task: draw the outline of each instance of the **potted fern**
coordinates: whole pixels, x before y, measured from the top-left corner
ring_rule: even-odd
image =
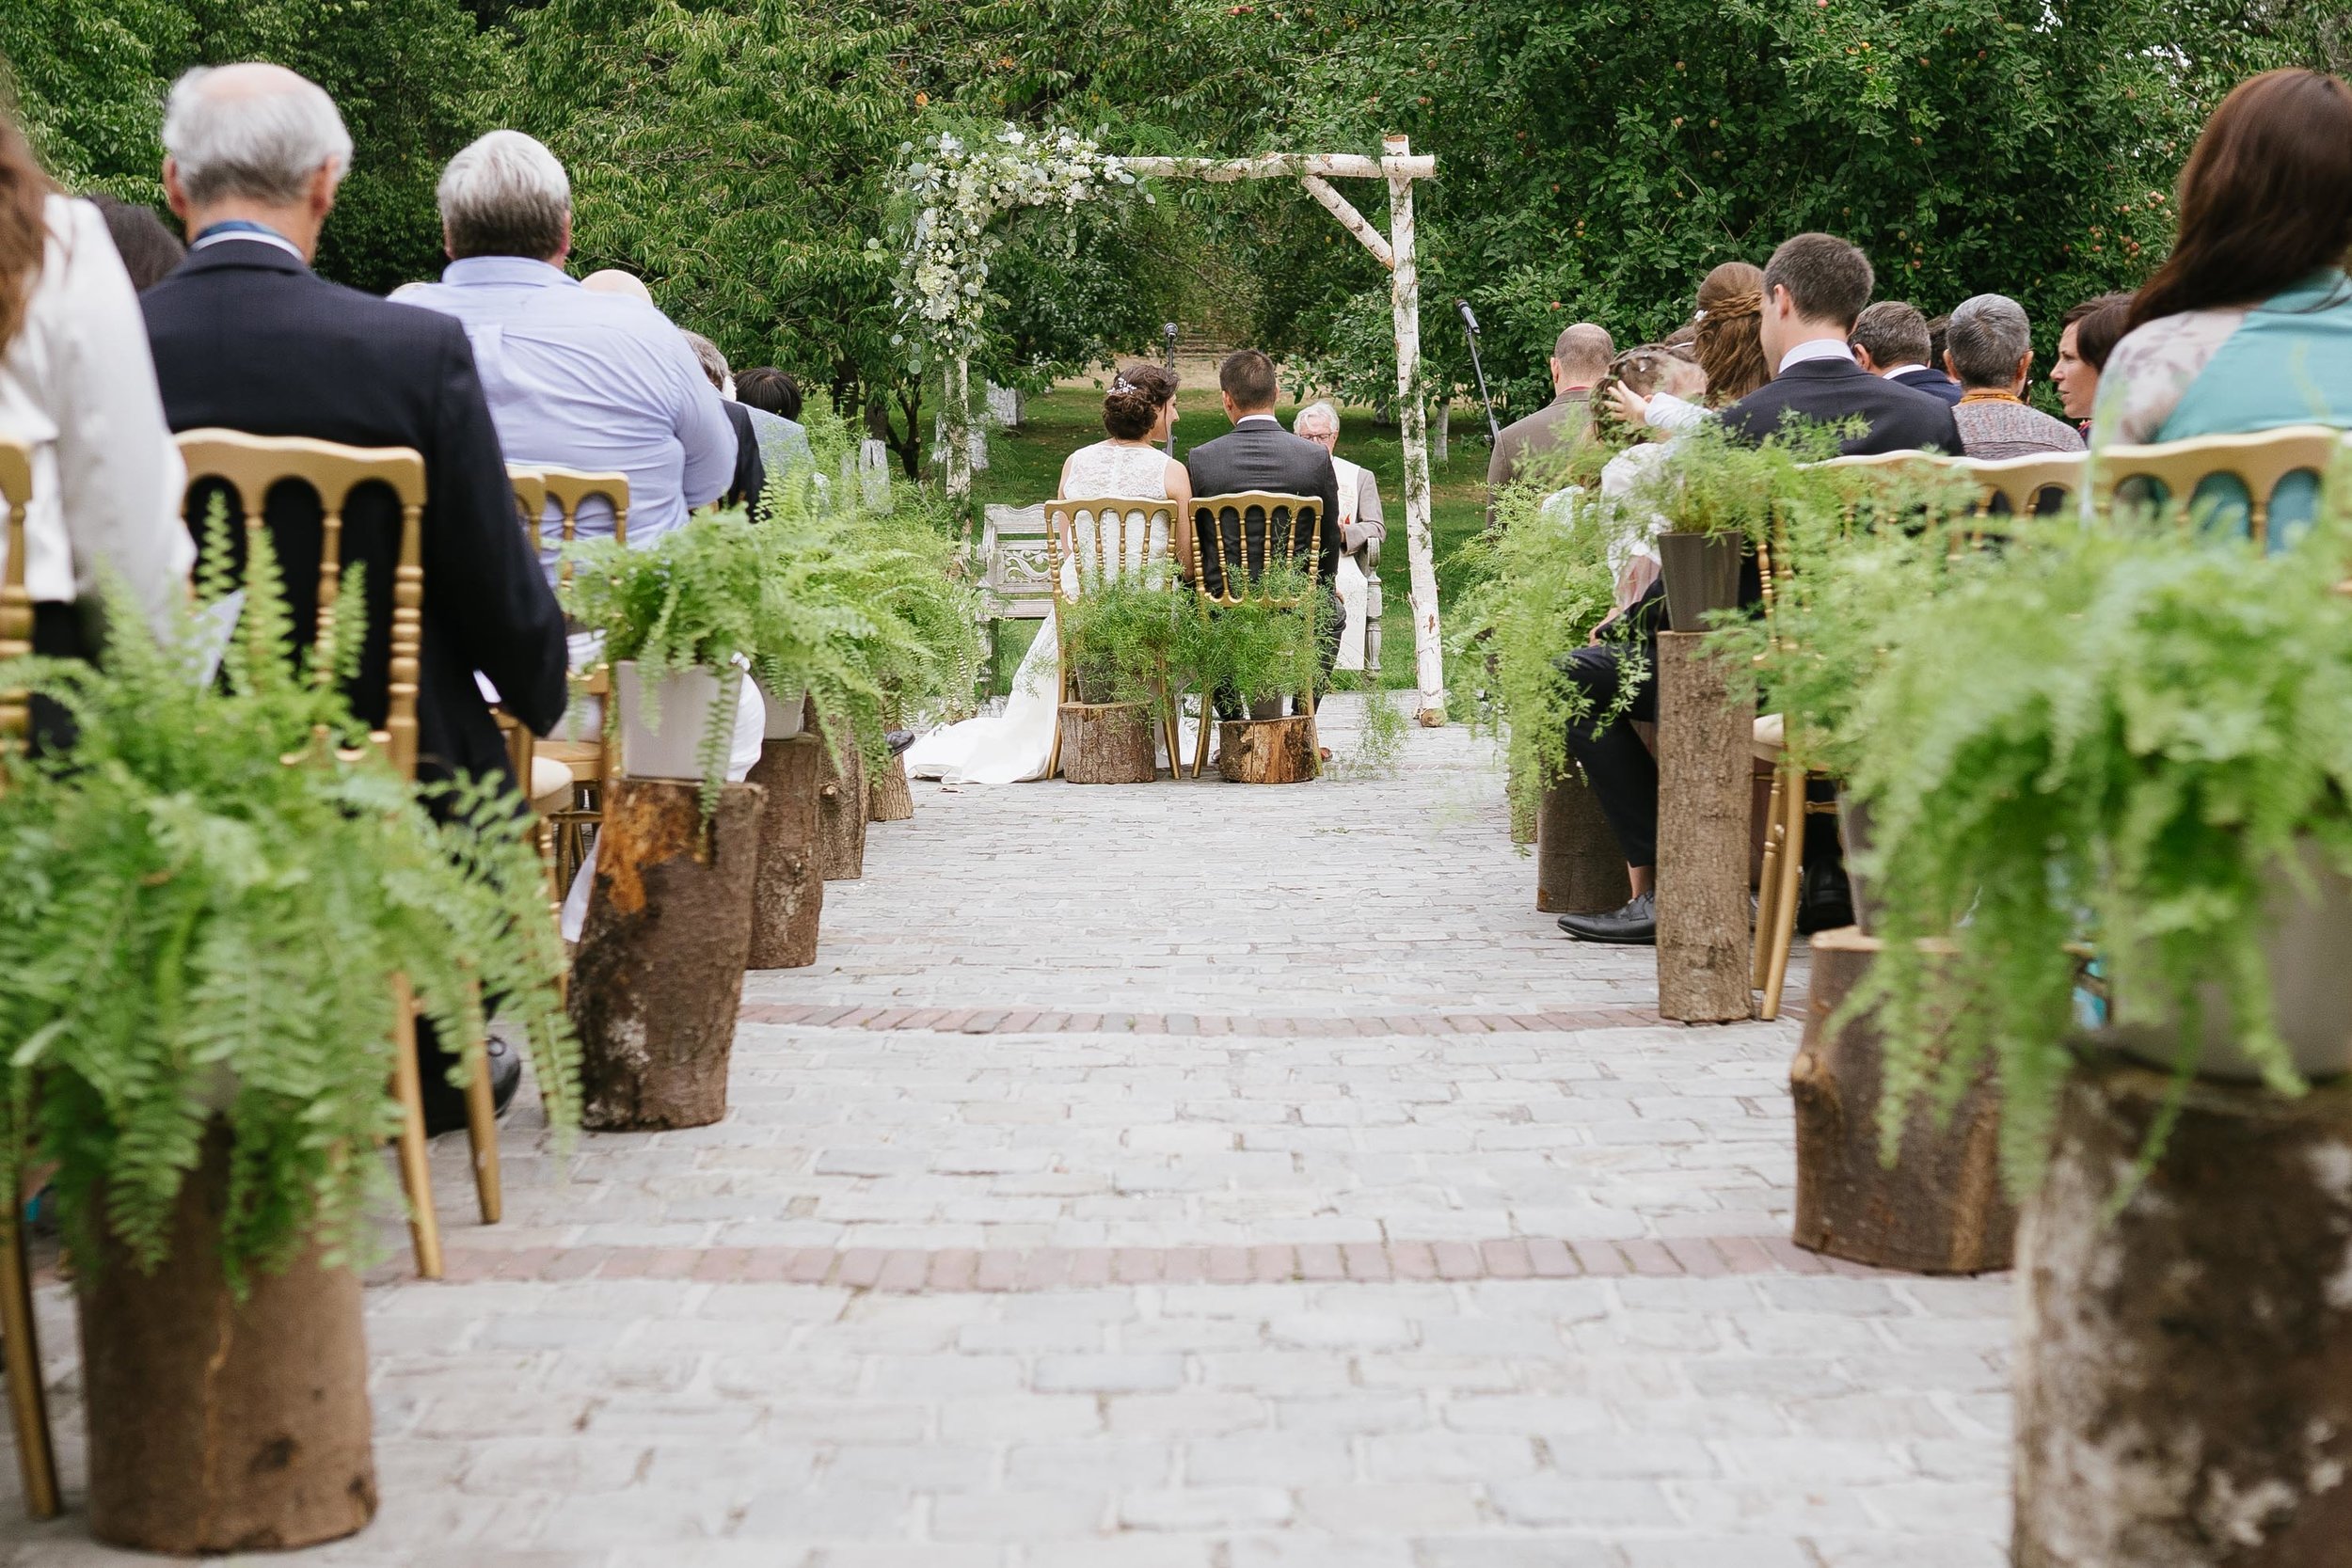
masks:
[[[446,788],[436,813],[373,752],[334,689],[287,663],[290,620],[266,537],[255,537],[246,570],[246,601],[218,684],[206,680],[207,638],[188,617],[158,642],[128,604],[115,603],[106,671],[28,659],[0,676],[60,703],[80,730],[70,757],[11,758],[0,810],[0,1026],[9,1052],[5,1107],[11,1157],[51,1167],[81,1307],[92,1532],[110,1543],[183,1554],[329,1540],[363,1527],[375,1506],[358,1268],[373,1251],[373,1214],[394,1196],[375,1147],[399,1128],[392,1083],[396,983],[405,984],[449,1041],[479,1040],[486,994],[525,1037],[551,1124],[564,1129],[576,1116],[576,1053],[557,998],[563,958],[547,918],[544,872],[510,798],[470,783]],[[208,597],[230,585],[209,571]]]
[[[1172,568],[1159,562],[1140,571],[1104,573],[1098,564],[1082,574],[1077,595],[1058,606],[1061,637],[1076,701],[1061,705],[1061,769],[1069,782],[1080,784],[1151,783],[1157,777],[1152,712],[1165,698],[1168,662],[1175,647],[1179,616]]]
[[[2150,532],[2112,519],[2036,536],[1915,609],[1856,704],[1856,786],[1873,806],[1883,954],[1866,995],[1891,1019],[1884,1128],[1890,1140],[1914,1101],[1947,1102],[1986,1062],[2000,1077],[2004,1163],[2012,1190],[2031,1197],[2022,1276],[2016,1538],[2021,1563],[2325,1560],[2346,1537],[2346,1495],[2333,1480],[2352,1459],[2352,1386],[2331,1370],[2352,1336],[2352,1300],[2340,1284],[2352,1219],[2352,601],[2336,591],[2352,538],[2341,469],[2320,526],[2279,555],[2169,525]]]

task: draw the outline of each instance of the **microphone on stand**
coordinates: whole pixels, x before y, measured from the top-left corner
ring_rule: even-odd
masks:
[[[1175,370],[1176,351],[1179,328],[1174,321],[1164,322],[1162,330],[1164,366],[1172,375]],[[1166,440],[1166,450],[1169,458],[1173,461],[1175,451],[1175,434],[1172,423]]]
[[[1500,432],[1480,359],[1478,345],[1480,329],[1470,303],[1465,299],[1456,299],[1456,309],[1465,328],[1473,362],[1473,367],[1490,431],[1490,439],[1499,443]]]

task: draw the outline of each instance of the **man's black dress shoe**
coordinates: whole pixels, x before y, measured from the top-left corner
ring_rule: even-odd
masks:
[[[515,1098],[523,1077],[521,1056],[512,1044],[494,1035],[485,1043],[490,1072],[494,1112],[502,1115]],[[453,1089],[437,1096],[429,1087],[425,1096],[425,1131],[428,1137],[463,1130],[469,1125],[463,1093]]]
[[[1799,932],[1808,935],[1854,924],[1850,885],[1841,864],[1834,859],[1809,860],[1804,867],[1796,927]]]
[[[1591,914],[1565,913],[1559,918],[1558,926],[1572,937],[1581,941],[1619,944],[1654,945],[1656,939],[1656,905],[1654,893],[1642,893],[1618,911]]]

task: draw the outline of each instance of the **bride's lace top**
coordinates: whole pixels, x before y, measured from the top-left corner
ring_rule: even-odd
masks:
[[[1064,489],[1067,499],[1114,498],[1159,500],[1168,497],[1165,480],[1168,458],[1160,449],[1148,446],[1122,446],[1105,440],[1078,450],[1068,461]]]

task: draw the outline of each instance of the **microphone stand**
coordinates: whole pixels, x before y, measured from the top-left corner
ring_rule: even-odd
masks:
[[[1162,331],[1164,366],[1172,375],[1175,370],[1176,349],[1178,335],[1178,325],[1170,320],[1163,325]],[[1166,441],[1166,452],[1172,462],[1175,452],[1175,433],[1172,420]]]
[[[1456,301],[1456,310],[1465,327],[1483,405],[1490,430],[1490,440],[1499,443],[1500,428],[1496,419],[1479,355],[1479,326],[1469,302],[1464,299]]]

